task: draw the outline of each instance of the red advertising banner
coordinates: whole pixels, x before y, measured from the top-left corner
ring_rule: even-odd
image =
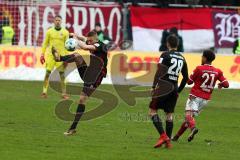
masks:
[[[184,9],[180,8],[163,8],[141,7],[136,7],[134,6],[130,8],[131,10],[131,22],[133,26],[136,26],[144,28],[153,29],[167,29],[172,27],[176,27],[180,30],[187,30],[206,29],[210,29],[212,28],[211,17],[211,11],[213,10],[206,8],[194,8],[196,9],[188,8]]]
[[[95,28],[94,27],[96,22],[100,22],[101,25],[105,32],[106,33],[117,43],[121,40],[122,37],[121,32],[121,18],[122,20],[121,6],[119,5],[100,5],[96,4],[80,3],[72,2],[67,4],[67,14],[66,21],[67,19],[66,25],[70,30],[75,32],[79,34],[84,34]]]
[[[134,77],[142,77],[136,79],[131,83],[138,84],[152,84],[152,80],[154,76],[157,65],[152,65],[152,63],[158,63],[159,59],[161,53],[157,52],[151,52],[129,51],[113,51],[109,53],[107,69],[108,68],[107,78],[104,81],[108,83],[112,83],[112,79],[116,79],[113,81],[122,84],[126,84],[129,82],[128,80]],[[43,80],[45,72],[44,65],[40,64],[41,47],[24,47],[14,46],[0,45],[0,79],[27,80]],[[221,69],[228,80],[230,81],[231,85],[230,87],[240,88],[240,56],[232,55],[224,55],[218,54],[216,59],[213,63],[213,65]],[[184,53],[184,56],[188,63],[188,69],[190,74],[196,67],[196,66],[201,64],[201,55],[194,53]],[[73,82],[78,82],[79,75],[76,71],[76,76],[73,76]],[[76,50],[82,55],[89,55],[88,51]],[[127,79],[125,78],[127,73]]]
[[[0,1],[0,23],[3,22],[3,17],[7,17],[10,21],[11,26],[14,28],[16,37],[16,44],[20,45],[39,46],[41,45],[45,34],[48,28],[53,25],[53,17],[61,13],[62,9],[61,3],[53,2],[42,3],[30,2],[4,2]],[[72,2],[68,2],[66,8],[66,23],[64,24],[70,32],[75,32],[81,34],[85,34],[94,28],[96,22],[100,22],[104,31],[117,43],[122,39],[121,30],[121,23],[122,17],[121,10],[121,6],[117,4],[107,5],[102,5],[94,3]]]
[[[237,38],[240,37],[240,15],[235,11],[213,11],[212,14],[213,27],[214,33],[215,43],[215,47],[220,48],[229,48],[233,46],[234,40],[235,42]]]
[[[214,47],[214,38],[213,34],[211,16],[212,9],[206,8],[188,8],[184,9],[180,8],[158,8],[134,6],[130,8],[131,12],[131,20],[133,36],[133,44],[134,50],[147,51],[158,51],[164,30],[168,30],[173,27],[176,27],[183,39],[183,46],[185,51],[200,51],[209,48]],[[149,41],[143,41],[143,39],[147,39]]]

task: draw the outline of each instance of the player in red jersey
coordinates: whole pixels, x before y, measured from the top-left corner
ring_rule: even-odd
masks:
[[[227,88],[229,87],[229,84],[225,77],[223,76],[223,72],[219,69],[211,65],[212,62],[215,58],[215,54],[210,50],[206,50],[203,52],[202,59],[202,65],[196,67],[196,68],[190,76],[190,77],[187,83],[189,84],[189,85],[194,83],[194,85],[191,90],[189,97],[186,104],[185,113],[185,120],[181,126],[181,127],[177,133],[173,138],[172,141],[177,141],[179,138],[186,130],[188,127],[191,131],[191,132],[188,138],[188,142],[192,141],[194,137],[194,135],[198,133],[198,128],[197,130],[196,125],[194,117],[198,115],[202,109],[207,104],[210,99],[215,85],[218,79],[221,83],[218,83],[218,88],[221,89],[222,87]]]

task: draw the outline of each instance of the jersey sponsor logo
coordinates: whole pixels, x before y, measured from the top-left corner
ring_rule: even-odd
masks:
[[[170,53],[170,57],[173,57],[178,59],[182,59],[183,60],[184,59],[181,55],[171,54]]]
[[[204,70],[201,72],[208,73],[218,74],[218,72],[209,70]]]

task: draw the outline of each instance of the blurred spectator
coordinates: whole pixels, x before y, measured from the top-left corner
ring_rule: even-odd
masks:
[[[240,56],[240,36],[234,43],[233,50],[234,55],[235,54],[239,54]]]
[[[0,45],[1,43],[2,32],[3,18],[3,14],[0,10]]]
[[[165,29],[162,34],[161,44],[159,48],[159,51],[167,51],[168,49],[166,43],[167,45],[167,37],[168,37],[170,33]]]
[[[106,44],[108,44],[111,40],[112,42],[111,38],[108,37],[108,35],[106,35],[103,31],[101,27],[101,25],[99,22],[95,24],[95,28],[94,31],[96,31],[98,36],[98,39],[102,42]]]
[[[185,4],[186,3],[190,5],[198,5],[200,0],[185,0]]]
[[[9,19],[8,18],[4,18],[3,23],[2,21],[2,26],[0,30],[0,42],[1,40],[0,44],[6,44],[10,45],[14,44],[14,37],[15,33],[13,28],[10,25]]]
[[[178,34],[178,31],[176,27],[172,27],[169,31],[169,32],[166,30],[163,31],[162,35],[161,44],[159,48],[159,51],[167,51],[167,42],[166,44],[167,40],[167,37],[170,35],[174,35],[178,37],[179,43],[177,51],[180,52],[184,52],[183,41],[182,37]]]
[[[178,37],[179,41],[178,50],[176,51],[183,52],[184,52],[183,41],[182,37],[178,34],[178,29],[176,27],[172,27],[170,30],[170,35],[172,35],[172,34]]]
[[[236,2],[239,0],[212,0],[212,4],[215,5],[225,6],[229,6],[240,5]],[[208,0],[204,0],[206,1]]]

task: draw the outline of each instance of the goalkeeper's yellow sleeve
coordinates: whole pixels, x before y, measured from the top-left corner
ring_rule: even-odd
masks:
[[[49,44],[50,35],[49,30],[48,30],[46,34],[46,36],[42,45],[42,52],[44,55]]]

